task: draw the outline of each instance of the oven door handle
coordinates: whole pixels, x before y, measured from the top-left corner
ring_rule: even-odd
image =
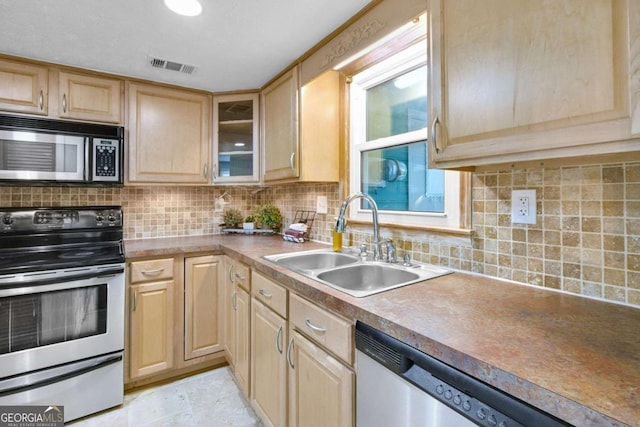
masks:
[[[12,378],[0,382],[0,397],[23,392],[73,378],[99,369],[106,366],[123,361],[122,350],[121,351],[96,358],[70,364],[44,371],[41,371]]]
[[[55,274],[46,272],[41,275],[37,274],[27,274],[23,275],[19,278],[11,279],[7,279],[7,282],[0,281],[0,297],[2,297],[3,291],[11,289],[42,286],[55,284],[59,285],[70,282],[74,282],[84,280],[98,279],[124,273],[124,269],[123,265],[115,265],[111,267],[101,268],[90,268],[64,272]]]

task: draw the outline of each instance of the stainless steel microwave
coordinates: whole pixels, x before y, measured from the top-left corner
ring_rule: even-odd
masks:
[[[0,115],[0,183],[54,183],[108,185],[123,184],[123,154],[124,128],[119,126],[75,122],[7,115]]]

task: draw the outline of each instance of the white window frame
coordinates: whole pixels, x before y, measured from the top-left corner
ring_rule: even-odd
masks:
[[[428,128],[366,142],[366,90],[400,75],[427,64],[426,51],[426,41],[414,45],[383,61],[353,76],[350,88],[350,192],[361,192],[361,162],[362,152],[377,149],[421,141],[428,141]],[[379,222],[415,226],[454,229],[460,228],[461,216],[460,171],[444,171],[445,204],[443,213],[398,211],[379,210]],[[363,221],[371,221],[371,209],[361,209],[361,202],[350,207],[349,219]]]

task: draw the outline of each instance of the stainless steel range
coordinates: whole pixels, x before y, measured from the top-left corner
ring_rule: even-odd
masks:
[[[121,208],[115,206],[97,207],[41,208],[0,208],[0,405],[27,404],[64,405],[65,422],[123,403],[124,291],[124,258]]]

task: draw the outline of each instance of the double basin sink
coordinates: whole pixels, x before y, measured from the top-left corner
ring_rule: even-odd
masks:
[[[331,287],[356,297],[363,297],[404,286],[450,273],[452,271],[436,266],[413,262],[406,266],[402,262],[392,263],[377,261],[370,261],[356,252],[344,248],[342,252],[335,252],[329,249],[307,251],[267,256],[263,258],[325,284]]]

